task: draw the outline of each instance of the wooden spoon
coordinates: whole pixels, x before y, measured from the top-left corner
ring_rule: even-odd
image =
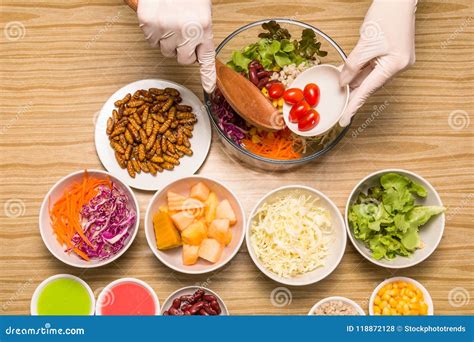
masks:
[[[258,127],[273,130],[281,130],[286,126],[282,115],[262,93],[256,86],[245,77],[225,65],[216,58],[216,66],[217,86],[227,101],[236,112],[243,118],[250,123]],[[124,0],[129,7],[136,11],[138,6],[138,0]]]

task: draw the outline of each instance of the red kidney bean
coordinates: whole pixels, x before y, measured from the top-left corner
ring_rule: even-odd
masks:
[[[257,86],[260,89],[262,89],[269,81],[270,80],[269,77],[265,77],[265,78],[260,79]]]
[[[182,296],[178,298],[183,302],[185,302],[192,303],[194,298],[193,295],[182,295]]]
[[[210,315],[217,315],[217,312],[211,307],[209,303],[205,303],[203,307],[204,310]]]
[[[184,311],[189,311],[192,306],[192,304],[186,304],[184,305],[180,308]]]
[[[221,313],[221,309],[219,303],[215,300],[210,302],[210,307],[218,313],[216,314],[220,314]]]
[[[168,311],[170,315],[175,316],[182,316],[183,314],[184,313],[180,310],[173,307],[170,307]]]
[[[250,67],[249,70],[249,80],[255,85],[257,85],[259,81],[259,79],[257,75],[257,69],[256,71],[255,67]]]
[[[174,307],[175,309],[179,309],[181,306],[181,300],[180,298],[176,298],[173,300],[172,307]]]
[[[189,310],[185,310],[184,312],[184,316],[188,316],[191,315],[190,311]]]
[[[164,311],[166,312],[163,312],[163,316],[169,316],[170,315],[168,311]]]
[[[205,302],[202,301],[198,302],[194,304],[193,305],[189,310],[192,315],[196,314],[199,310],[201,310],[204,304],[204,303]]]
[[[209,316],[209,315],[204,309],[200,309],[199,314],[203,316]]]
[[[260,71],[257,73],[257,77],[260,79],[265,77],[269,77],[272,76],[273,72],[264,70],[262,71]]]
[[[210,302],[215,301],[216,301],[216,297],[214,295],[206,294],[203,296],[203,300]]]
[[[198,289],[193,295],[193,300],[196,302],[200,300],[205,293],[206,292],[202,289]]]

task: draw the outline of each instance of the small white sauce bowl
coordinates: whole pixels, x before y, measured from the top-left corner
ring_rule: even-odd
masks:
[[[283,109],[283,117],[286,124],[292,132],[301,136],[312,137],[323,135],[335,126],[341,118],[348,103],[349,97],[349,86],[341,87],[339,81],[340,70],[336,66],[328,64],[319,64],[300,73],[288,88],[298,88],[303,90],[306,85],[310,83],[315,83],[320,88],[320,100],[316,107],[312,107],[320,114],[320,121],[313,129],[306,131],[299,131],[297,123],[290,122],[289,115],[292,105],[284,104]]]
[[[31,300],[30,309],[31,315],[39,315],[37,306],[39,297],[44,288],[50,283],[55,280],[60,279],[70,279],[76,281],[82,285],[88,292],[91,303],[91,308],[89,313],[90,317],[94,315],[95,307],[96,303],[93,291],[87,283],[83,280],[73,275],[67,274],[58,274],[50,277],[42,281],[37,287],[34,292]]]
[[[405,277],[394,277],[387,279],[379,284],[374,290],[370,298],[369,305],[369,314],[374,315],[373,307],[375,298],[380,289],[384,286],[389,283],[395,282],[402,281],[413,284],[422,291],[424,298],[425,303],[428,305],[428,315],[433,315],[434,311],[433,302],[431,296],[427,290],[422,284],[415,280],[411,278]]]
[[[143,287],[148,291],[154,302],[155,306],[155,315],[160,315],[161,310],[159,300],[153,288],[147,283],[139,279],[135,278],[125,277],[127,278],[121,278],[113,281],[103,288],[99,294],[97,298],[96,305],[95,314],[99,316],[103,315],[102,312],[102,306],[103,306],[113,300],[113,296],[111,290],[114,287],[120,284],[127,283],[133,283]]]
[[[364,310],[354,301],[348,298],[340,296],[332,296],[323,299],[316,303],[311,309],[308,314],[309,315],[315,315],[315,312],[318,307],[330,301],[341,301],[350,305],[353,306],[359,315],[366,315]]]

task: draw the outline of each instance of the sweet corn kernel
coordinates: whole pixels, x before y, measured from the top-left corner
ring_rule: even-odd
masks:
[[[376,306],[374,308],[374,314],[381,314],[382,310],[381,311],[380,307]]]
[[[397,315],[398,313],[396,309],[392,308],[391,310],[390,308],[390,314],[393,315]]]
[[[390,309],[387,307],[386,307],[382,310],[382,314],[385,315],[390,315]]]
[[[381,299],[380,296],[377,295],[374,300],[374,303],[375,305],[379,305],[381,303]]]
[[[389,303],[392,308],[395,308],[397,306],[397,302],[393,297],[389,299]]]
[[[382,309],[389,306],[388,302],[386,301],[382,301],[379,306],[381,307],[379,308],[383,308]]]
[[[284,100],[282,96],[278,101],[278,105],[279,107],[283,107],[284,101]]]
[[[261,91],[265,96],[268,96],[268,91],[264,86]]]

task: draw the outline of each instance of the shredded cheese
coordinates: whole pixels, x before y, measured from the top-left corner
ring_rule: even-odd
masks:
[[[328,246],[332,239],[332,230],[330,214],[328,210],[317,205],[319,198],[295,192],[284,196],[270,203],[264,203],[257,211],[252,219],[251,234],[251,244],[257,256],[265,268],[282,277],[291,278],[314,270],[325,265],[323,259],[329,254]]]

